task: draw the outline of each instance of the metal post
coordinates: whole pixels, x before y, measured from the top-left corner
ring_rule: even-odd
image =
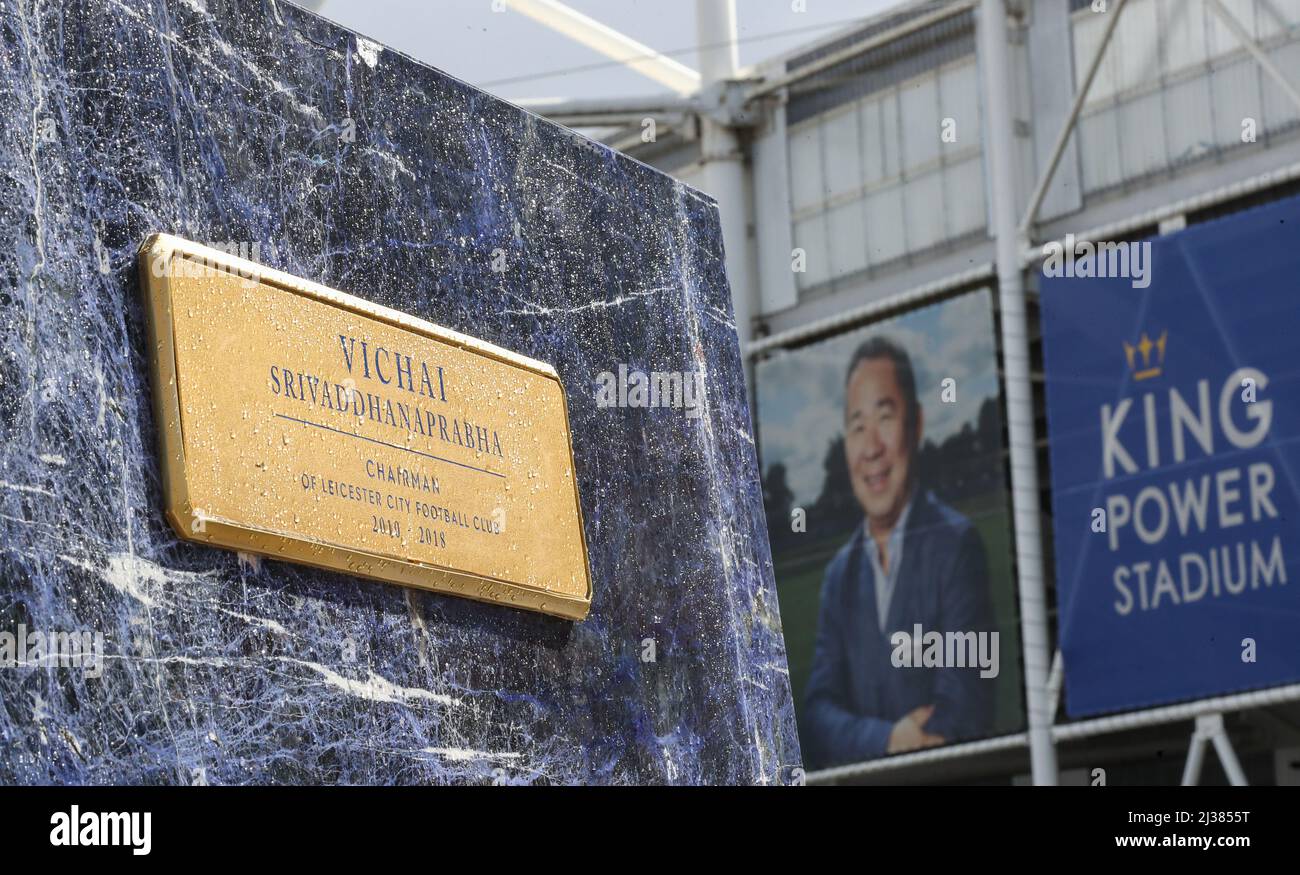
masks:
[[[1012,91],[1005,9],[1002,0],[981,0],[977,27],[988,135],[986,153],[992,199],[1006,392],[1015,539],[1025,665],[1025,682],[1032,775],[1035,785],[1056,785],[1057,765],[1051,732],[1054,715],[1048,692],[1049,647],[1039,510],[1039,496],[1025,296],[1020,256],[1024,247],[1017,226],[1015,143],[1010,98]]]
[[[698,101],[692,97],[676,97],[669,95],[656,95],[648,97],[631,97],[576,99],[553,97],[526,98],[512,101],[518,106],[548,118],[574,116],[640,116],[693,112],[699,108]]]
[[[1197,716],[1182,780],[1182,786],[1192,786],[1198,784],[1207,746],[1212,743],[1223,767],[1230,784],[1234,786],[1247,786],[1248,782],[1227,733],[1223,720],[1222,712],[1212,712]]]
[[[1048,695],[1048,702],[1054,716],[1057,709],[1063,684],[1063,661],[1061,652],[1058,648],[1053,655],[1047,683]]]
[[[752,393],[752,361],[743,354],[752,339],[752,304],[755,294],[748,254],[748,224],[745,200],[745,177],[744,158],[736,132],[708,115],[701,113],[701,162],[704,168],[704,188],[718,201],[726,258],[726,267],[733,300],[734,317],[748,385]],[[738,58],[736,21],[734,0],[697,0],[698,41],[701,45],[701,87],[706,88],[736,77]]]
[[[1207,744],[1207,739],[1202,736],[1198,728],[1193,734],[1180,786],[1196,786],[1199,782],[1202,767]]]
[[[1198,723],[1204,722],[1209,728],[1209,737],[1212,742],[1231,785],[1236,786],[1247,786],[1248,782],[1226,731],[1221,713],[1216,713],[1198,718]]]

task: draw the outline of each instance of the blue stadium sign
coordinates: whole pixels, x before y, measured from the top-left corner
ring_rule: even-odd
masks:
[[[1066,673],[1067,712],[1082,716],[1300,681],[1300,322],[1300,200],[1291,199],[1139,244],[1109,244],[1068,253],[1071,270],[1057,270],[1063,252],[1049,252],[1041,281],[1060,640]],[[1141,276],[1124,268],[1141,264]]]

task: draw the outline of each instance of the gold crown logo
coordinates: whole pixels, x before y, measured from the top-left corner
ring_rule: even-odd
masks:
[[[1132,345],[1127,342],[1123,343],[1126,357],[1129,368],[1134,371],[1134,379],[1139,381],[1160,376],[1165,356],[1167,335],[1167,331],[1162,333],[1157,341],[1152,341],[1144,331],[1138,344]],[[1140,370],[1135,358],[1135,353],[1140,354],[1141,360]],[[1152,362],[1152,352],[1154,348],[1156,354],[1155,363]]]

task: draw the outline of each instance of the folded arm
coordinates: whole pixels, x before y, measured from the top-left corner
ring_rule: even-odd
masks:
[[[893,723],[877,717],[859,714],[849,709],[848,685],[849,681],[842,601],[844,577],[833,566],[828,570],[823,588],[814,661],[805,700],[811,760],[820,767],[865,760],[882,756],[887,752]]]
[[[977,531],[971,526],[962,536],[951,570],[939,584],[940,623],[936,631],[943,633],[972,633],[989,636],[984,648],[993,646],[990,634],[995,631],[985,551]],[[992,730],[995,677],[982,678],[979,665],[968,667],[947,666],[939,670],[934,689],[934,714],[924,727],[927,732],[939,735],[950,741],[981,736]],[[974,657],[979,655],[981,646],[977,636]]]

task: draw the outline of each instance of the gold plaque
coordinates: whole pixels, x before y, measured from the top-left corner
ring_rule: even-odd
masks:
[[[181,538],[401,584],[582,620],[590,608],[592,590],[563,385],[549,365],[227,253],[160,233],[143,242],[139,260],[153,352],[154,407],[160,433],[166,516]]]

